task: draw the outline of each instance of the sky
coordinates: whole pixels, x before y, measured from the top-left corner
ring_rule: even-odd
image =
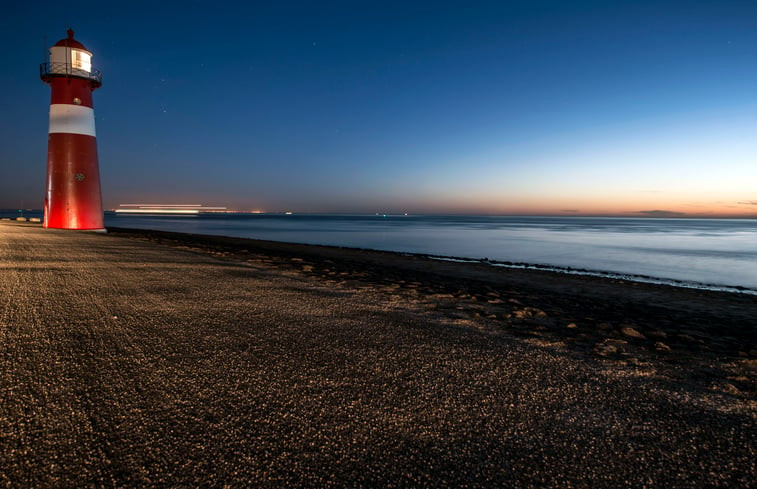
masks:
[[[358,213],[518,214],[757,217],[757,0],[664,1],[388,1],[303,2],[139,1],[126,2],[17,2],[5,7],[0,36],[5,47],[0,82],[0,208],[41,208],[44,194],[50,88],[40,81],[38,67],[48,46],[65,37],[68,26],[93,54],[93,66],[103,72],[103,86],[94,93],[98,148],[104,206],[109,209],[127,203],[198,204],[241,210]]]

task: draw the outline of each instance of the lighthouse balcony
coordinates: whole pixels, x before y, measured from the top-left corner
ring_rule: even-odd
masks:
[[[92,84],[96,88],[102,85],[102,73],[98,70],[88,70],[72,66],[70,63],[54,62],[40,63],[40,76],[43,81],[48,82],[52,77],[69,76],[88,79]]]

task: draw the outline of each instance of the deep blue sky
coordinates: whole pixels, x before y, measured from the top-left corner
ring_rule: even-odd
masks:
[[[5,7],[1,37],[6,49],[3,57],[0,146],[0,207],[40,207],[43,199],[49,88],[37,78],[45,35],[49,46],[74,27],[77,39],[94,53],[93,64],[103,72],[104,86],[94,93],[104,203],[108,209],[123,203],[198,203],[246,209],[343,212],[622,213],[663,210],[695,214],[757,214],[757,2],[753,0],[691,1],[629,1],[371,2],[253,2],[245,6],[223,2],[41,2]]]

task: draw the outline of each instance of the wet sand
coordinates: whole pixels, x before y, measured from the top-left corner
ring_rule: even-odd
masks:
[[[113,230],[107,235],[45,230],[30,224],[0,223],[0,482],[8,487],[169,487],[173,486],[256,487],[751,487],[755,482],[757,404],[755,396],[757,297],[704,291],[528,270],[507,270],[387,253],[158,232]]]

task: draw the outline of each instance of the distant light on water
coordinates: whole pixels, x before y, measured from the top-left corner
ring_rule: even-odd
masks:
[[[119,208],[114,210],[116,214],[153,214],[170,215],[174,214],[195,215],[205,212],[224,212],[228,209],[225,207],[220,207],[204,206],[200,204],[120,204]]]
[[[176,209],[154,208],[140,208],[138,209],[116,209],[115,212],[118,213],[132,214],[141,213],[148,213],[153,214],[157,213],[164,214],[198,214],[201,212],[196,209]]]
[[[200,204],[119,204],[119,207],[124,208],[130,208],[134,207],[139,208],[183,208],[187,207],[196,208],[204,207]]]

